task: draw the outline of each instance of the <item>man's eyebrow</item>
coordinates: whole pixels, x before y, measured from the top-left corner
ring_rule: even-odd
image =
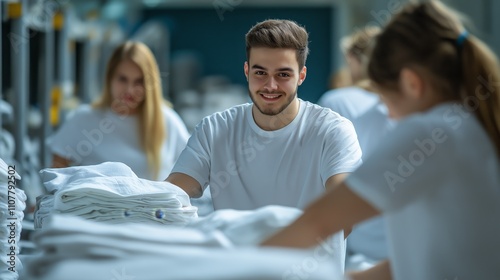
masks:
[[[289,67],[284,67],[283,68],[279,68],[278,67],[277,72],[293,72],[293,69]]]
[[[266,68],[257,64],[254,65],[250,68],[255,69],[268,70]]]
[[[281,67],[283,68],[279,68],[275,71],[278,72],[293,72],[293,69],[289,67]],[[268,70],[264,67],[256,64],[251,67],[253,69]]]

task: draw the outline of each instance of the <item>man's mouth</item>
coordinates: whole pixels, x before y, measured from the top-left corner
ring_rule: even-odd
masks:
[[[260,96],[266,101],[275,101],[279,99],[283,95],[279,94],[272,94],[260,93]]]

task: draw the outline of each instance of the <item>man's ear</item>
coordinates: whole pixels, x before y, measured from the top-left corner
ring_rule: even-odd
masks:
[[[300,86],[306,78],[307,74],[307,68],[305,65],[300,72],[299,75],[298,85]]]
[[[248,63],[249,62],[245,61],[244,66],[244,73],[246,77],[247,81],[248,81],[249,68]]]
[[[413,99],[419,99],[423,97],[425,85],[422,77],[419,73],[412,69],[408,68],[403,68],[400,73],[399,83],[401,91],[404,95]]]

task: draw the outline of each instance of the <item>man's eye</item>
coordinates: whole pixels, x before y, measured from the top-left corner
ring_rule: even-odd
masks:
[[[286,73],[279,73],[278,75],[281,77],[290,77],[290,74]]]
[[[265,75],[265,72],[263,71],[256,71],[255,74],[258,75]]]

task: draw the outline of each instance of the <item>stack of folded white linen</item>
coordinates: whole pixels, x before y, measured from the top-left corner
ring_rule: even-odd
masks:
[[[23,268],[21,262],[18,257],[20,252],[19,242],[22,229],[22,222],[24,218],[24,211],[26,207],[26,196],[23,190],[16,188],[16,181],[21,179],[14,166],[9,166],[0,158],[0,262],[0,279],[5,280],[18,279],[19,271]]]
[[[178,280],[189,279],[237,280],[242,279],[342,279],[341,272],[334,264],[335,248],[325,242],[310,250],[298,250],[255,247],[262,241],[297,218],[302,213],[299,209],[280,206],[268,206],[252,211],[219,210],[204,218],[199,218],[185,226],[167,226],[155,224],[123,224],[118,226],[95,222],[65,215],[52,215],[41,230],[37,231],[34,236],[34,241],[43,253],[25,260],[25,269],[21,275],[24,280],[79,280],[140,279],[147,280],[174,279]]]
[[[132,170],[123,163],[115,162],[106,162],[101,164],[88,166],[79,166],[64,168],[48,168],[40,171],[42,181],[49,194],[37,198],[37,210],[35,214],[35,228],[42,228],[47,217],[54,214],[66,214],[80,217],[90,220],[109,223],[120,223],[133,222],[154,223],[174,225],[185,225],[194,218],[197,218],[197,208],[190,204],[189,196],[180,188],[167,182],[152,181],[138,178]]]

